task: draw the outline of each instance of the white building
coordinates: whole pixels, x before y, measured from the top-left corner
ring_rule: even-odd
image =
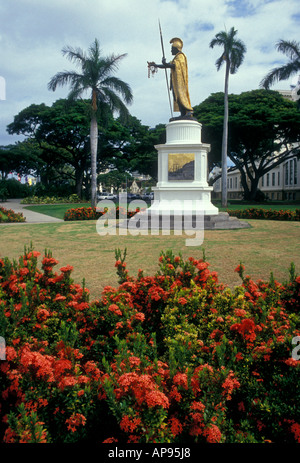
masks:
[[[269,200],[300,200],[300,160],[294,157],[272,169],[259,180],[258,189],[262,191]],[[227,173],[228,199],[242,199],[244,191],[241,182],[241,175],[239,169],[235,169]],[[221,198],[221,177],[213,185],[213,198]],[[248,179],[248,183],[250,186],[250,182]]]

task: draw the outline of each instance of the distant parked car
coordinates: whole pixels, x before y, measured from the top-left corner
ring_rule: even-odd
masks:
[[[128,193],[127,196],[127,200],[130,201],[138,199],[141,199],[141,196],[138,194]]]
[[[143,199],[146,200],[153,200],[154,198],[154,193],[152,192],[148,193],[147,193],[143,195]]]
[[[101,192],[103,193],[98,194],[98,199],[101,200],[107,199],[112,200],[113,200],[117,199],[117,195],[116,194],[105,192]]]
[[[107,196],[107,199],[115,200],[119,197],[117,195],[113,193],[109,193]]]
[[[107,199],[108,192],[104,192],[106,191],[99,193],[98,192],[97,197],[99,200],[106,199]]]

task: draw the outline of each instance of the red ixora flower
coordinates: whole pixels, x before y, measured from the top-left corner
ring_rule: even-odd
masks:
[[[86,424],[86,420],[85,416],[79,413],[74,413],[69,417],[71,418],[66,419],[67,429],[71,431],[72,432],[74,432],[78,429],[75,429],[79,426],[83,426]]]
[[[138,417],[135,418],[128,415],[124,415],[120,423],[120,427],[123,431],[128,432],[132,432],[136,429],[139,424],[141,424],[141,419]]]
[[[185,373],[178,373],[174,376],[173,381],[175,385],[183,387],[186,391],[188,389],[188,385],[187,376]]]
[[[253,341],[256,337],[255,331],[257,328],[253,320],[249,319],[243,319],[241,323],[237,323],[231,326],[230,329],[232,331],[238,331],[244,338],[248,340]]]
[[[148,406],[150,408],[157,406],[161,406],[164,408],[168,408],[169,406],[169,401],[166,395],[160,391],[156,390],[155,390],[153,391],[152,391],[147,394],[145,399]]]
[[[62,295],[58,294],[57,294],[53,300],[53,301],[57,302],[58,301],[62,301],[66,300],[66,297]]]
[[[71,272],[73,271],[74,267],[70,265],[66,265],[68,266],[62,267],[61,266],[60,270],[62,273],[66,273]]]
[[[111,304],[108,308],[109,311],[116,315],[122,316],[122,312],[116,304]]]
[[[179,434],[183,431],[183,427],[179,420],[175,417],[171,417],[169,421],[170,425],[171,433],[172,431],[173,436],[177,436]]]
[[[208,443],[218,443],[221,441],[222,435],[220,430],[217,426],[213,424],[208,428],[206,428],[203,434],[206,436],[206,439]]]

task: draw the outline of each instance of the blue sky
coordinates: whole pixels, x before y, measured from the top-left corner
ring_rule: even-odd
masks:
[[[60,89],[55,92],[48,91],[47,84],[55,72],[76,68],[60,54],[63,47],[69,45],[86,50],[96,37],[100,40],[103,55],[128,53],[122,62],[117,75],[131,86],[135,100],[129,109],[144,124],[152,127],[159,123],[167,123],[170,115],[164,72],[160,71],[148,80],[147,61],[160,62],[162,57],[158,25],[158,18],[161,23],[167,60],[172,60],[169,41],[174,35],[182,38],[189,68],[189,86],[192,105],[197,105],[212,93],[223,91],[224,79],[224,70],[216,71],[215,62],[221,52],[220,48],[209,49],[209,43],[217,32],[233,27],[238,30],[238,37],[245,43],[247,50],[244,61],[237,74],[230,77],[229,92],[234,93],[256,89],[264,75],[273,67],[286,62],[287,58],[276,51],[275,44],[280,39],[299,41],[300,17],[298,0],[125,0],[53,0],[49,2],[38,0],[7,0],[0,3],[0,15],[2,22],[0,33],[0,76],[4,77],[6,84],[6,100],[0,100],[0,145],[13,143],[21,138],[7,134],[6,127],[18,112],[33,103],[44,103],[51,105],[56,99],[66,97],[69,88]],[[275,84],[274,89],[287,89],[298,80],[296,75],[290,82]]]

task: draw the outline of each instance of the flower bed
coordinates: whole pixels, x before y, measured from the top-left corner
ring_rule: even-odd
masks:
[[[285,210],[278,210],[280,211],[270,209],[270,210],[265,209],[261,208],[251,208],[243,210],[226,210],[230,216],[234,216],[239,218],[250,219],[261,219],[270,220],[293,221],[300,221],[300,209],[296,209],[295,211]]]
[[[25,217],[24,219],[23,213],[17,213],[12,210],[13,209],[8,209],[1,207],[0,208],[0,223],[3,222],[8,223],[21,222],[25,222]]]
[[[83,202],[76,193],[66,197],[54,196],[28,196],[21,200],[21,204],[47,204],[68,203],[76,203]]]
[[[79,208],[74,208],[67,210],[64,216],[64,221],[88,220],[96,220],[100,217],[107,213],[107,218],[113,218],[118,219],[121,213],[123,218],[125,217],[130,218],[141,210],[138,207],[135,211],[126,210],[122,208],[118,207],[110,210],[106,207],[102,209],[89,207],[81,207]]]
[[[152,276],[145,276],[141,269],[136,278],[128,276],[124,254],[116,252],[116,268],[119,279],[118,288],[106,287],[99,300],[89,301],[88,290],[74,283],[71,278],[72,266],[66,266],[54,271],[57,262],[48,251],[38,266],[39,253],[28,248],[17,262],[12,263],[6,258],[0,260],[0,334],[6,341],[6,361],[0,361],[0,389],[1,399],[0,440],[4,442],[96,442],[183,443],[300,442],[299,411],[300,407],[299,374],[300,362],[292,357],[293,339],[300,334],[300,278],[296,277],[292,268],[290,282],[283,285],[271,278],[269,282],[253,282],[240,264],[236,270],[242,278],[241,285],[231,290],[218,282],[217,274],[209,270],[209,264],[202,259],[191,258],[185,261],[169,252],[161,254],[158,272]]]

